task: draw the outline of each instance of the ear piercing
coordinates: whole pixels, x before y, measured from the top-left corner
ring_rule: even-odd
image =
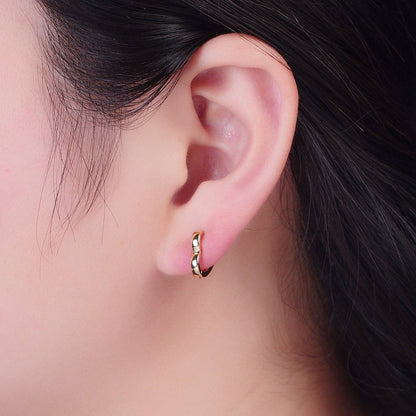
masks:
[[[194,232],[192,238],[192,249],[191,266],[192,272],[194,276],[200,278],[208,276],[214,267],[212,266],[208,269],[204,271],[200,269],[200,257],[202,254],[201,241],[203,234],[202,230],[198,232]]]

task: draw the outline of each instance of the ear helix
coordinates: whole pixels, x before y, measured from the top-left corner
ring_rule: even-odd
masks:
[[[194,232],[192,238],[192,249],[191,266],[192,272],[194,276],[200,278],[207,277],[213,269],[213,265],[205,271],[201,270],[200,263],[200,258],[202,254],[201,241],[203,234],[202,230],[198,232]]]

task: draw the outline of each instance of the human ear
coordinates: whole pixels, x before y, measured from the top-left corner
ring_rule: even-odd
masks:
[[[194,232],[203,230],[201,268],[206,269],[214,264],[224,255],[241,232],[253,218],[272,192],[279,179],[286,164],[293,138],[297,119],[298,95],[296,84],[292,73],[283,59],[275,50],[254,38],[237,34],[226,34],[210,40],[195,53],[182,73],[177,86],[186,91],[169,105],[180,106],[181,110],[187,113],[189,122],[180,127],[185,141],[183,159],[187,169],[187,181],[175,191],[169,206],[169,214],[157,252],[157,266],[160,272],[169,275],[191,274],[191,240]]]

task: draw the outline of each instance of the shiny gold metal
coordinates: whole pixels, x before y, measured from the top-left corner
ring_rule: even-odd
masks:
[[[191,264],[192,272],[194,276],[200,278],[208,276],[214,267],[212,266],[208,269],[204,271],[200,269],[200,257],[202,254],[201,244],[201,240],[203,235],[203,231],[193,233],[192,239],[192,251]]]

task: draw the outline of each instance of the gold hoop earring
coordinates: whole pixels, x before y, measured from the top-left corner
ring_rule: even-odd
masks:
[[[200,278],[208,276],[214,267],[212,266],[208,269],[204,271],[200,269],[200,257],[202,254],[201,244],[201,240],[203,235],[203,231],[193,233],[192,240],[192,249],[191,266],[192,272],[194,276]]]

